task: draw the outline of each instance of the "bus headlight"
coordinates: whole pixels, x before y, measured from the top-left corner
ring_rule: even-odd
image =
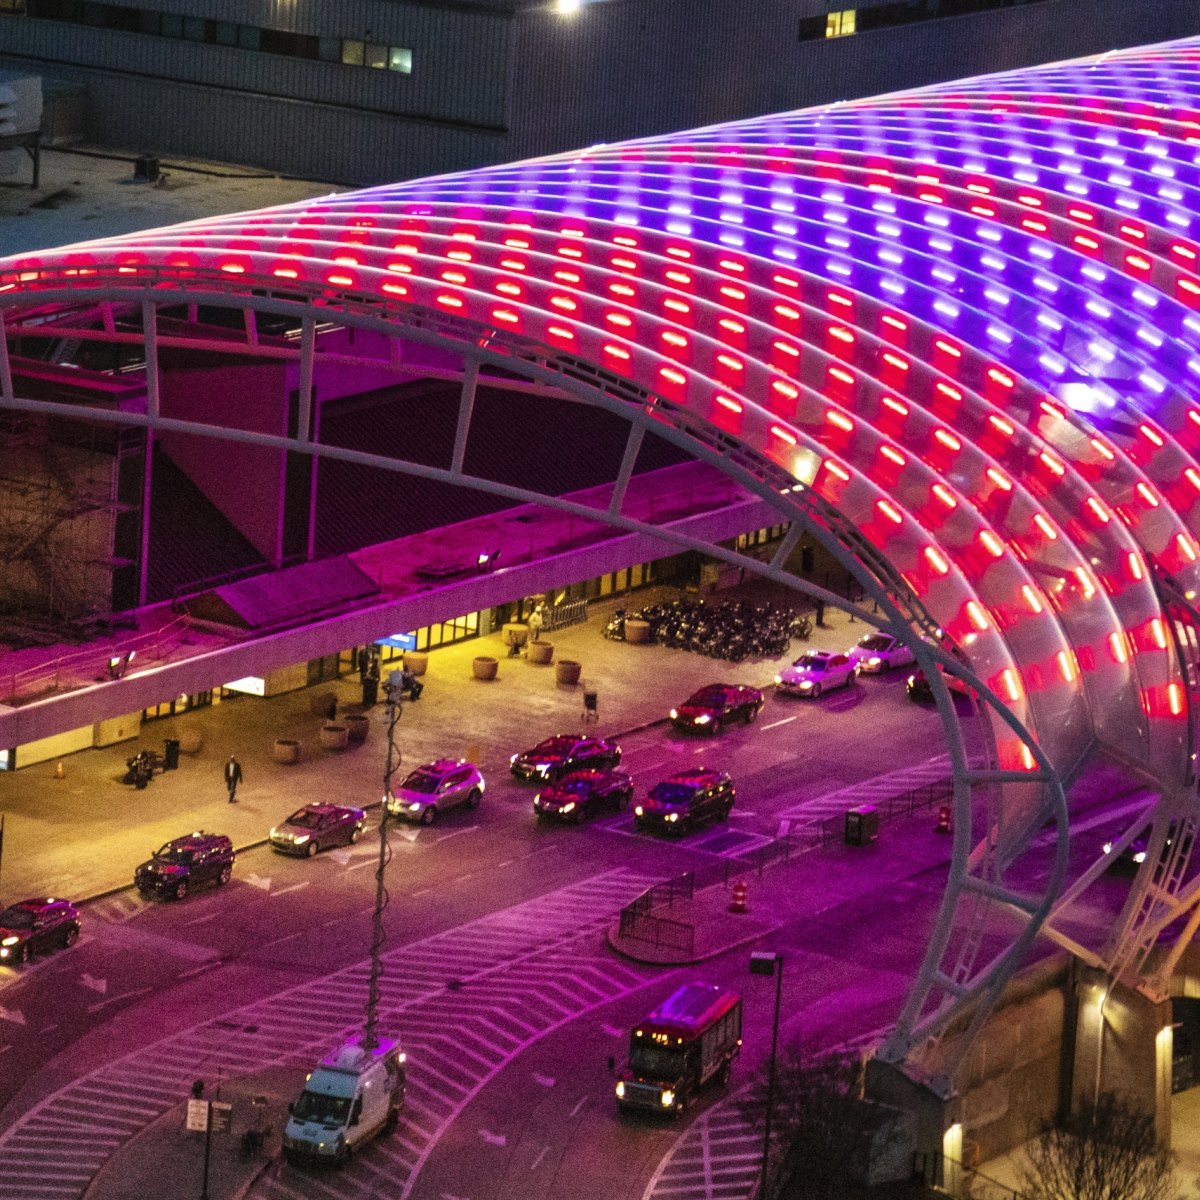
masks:
[[[664,1108],[672,1107],[675,1101],[675,1094],[673,1090],[667,1089],[662,1092],[661,1097],[661,1103]]]
[[[615,1091],[617,1098],[624,1098],[625,1094],[625,1084],[623,1080],[621,1080],[616,1083]]]

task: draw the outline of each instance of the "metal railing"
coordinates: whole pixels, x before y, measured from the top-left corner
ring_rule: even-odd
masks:
[[[587,621],[587,600],[580,599],[562,603],[543,609],[544,625],[544,630],[550,632]]]
[[[620,936],[662,948],[672,949],[690,956],[694,953],[695,939],[695,927],[692,922],[677,920],[646,911],[635,911],[631,905],[622,910],[620,918]]]

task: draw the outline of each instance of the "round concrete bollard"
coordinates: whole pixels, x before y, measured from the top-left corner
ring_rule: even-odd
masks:
[[[627,643],[648,644],[650,639],[650,623],[640,619],[626,619],[624,626],[624,638]]]
[[[272,747],[272,758],[274,762],[283,765],[294,765],[300,761],[301,751],[301,744],[298,740],[281,738],[275,740]]]
[[[345,724],[335,723],[327,723],[322,726],[319,732],[320,745],[323,749],[337,751],[345,750],[349,741],[349,729]]]
[[[498,659],[488,656],[478,656],[473,659],[472,668],[474,678],[485,681],[496,679],[498,672]]]
[[[345,717],[344,722],[348,730],[349,742],[354,743],[361,743],[365,741],[369,731],[370,723],[369,718],[364,715],[353,714]]]
[[[573,686],[579,683],[582,668],[579,662],[571,660],[559,660],[556,664],[556,682],[561,685]]]
[[[404,655],[404,664],[414,675],[422,676],[427,672],[429,653],[420,651],[407,651]]]
[[[529,644],[527,655],[527,662],[534,664],[546,665],[551,663],[553,659],[553,644],[546,641],[540,641]]]

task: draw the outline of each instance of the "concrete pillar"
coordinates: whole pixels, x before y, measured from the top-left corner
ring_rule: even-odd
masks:
[[[1172,1014],[1170,1000],[1155,1001],[1109,979],[1104,973],[1083,968],[1078,974],[1076,1025],[1071,1097],[1073,1111],[1082,1102],[1094,1102],[1102,1092],[1113,1092],[1155,1116],[1159,1145],[1169,1148],[1171,1119]]]

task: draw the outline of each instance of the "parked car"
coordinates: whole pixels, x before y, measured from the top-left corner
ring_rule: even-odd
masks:
[[[513,775],[522,780],[555,781],[574,771],[585,769],[612,769],[620,763],[621,747],[614,742],[599,738],[573,734],[567,734],[548,738],[531,749],[512,756],[510,764]]]
[[[134,881],[141,895],[169,896],[181,901],[194,887],[212,883],[223,885],[230,881],[235,855],[231,840],[228,836],[197,831],[164,844],[151,858],[136,868]]]
[[[671,708],[669,716],[674,727],[685,730],[700,730],[717,735],[728,721],[739,719],[748,724],[756,719],[763,705],[763,696],[759,689],[743,685],[718,683],[708,685],[696,692],[677,708]]]
[[[858,675],[855,664],[847,653],[811,650],[806,652],[775,676],[777,690],[782,693],[817,698],[824,692],[852,684]]]
[[[675,774],[655,785],[649,792],[647,798],[634,808],[635,826],[639,829],[651,829],[683,835],[705,821],[724,821],[735,803],[736,791],[731,777],[726,772],[701,768],[693,768]]]
[[[934,698],[930,683],[923,670],[917,669],[906,681],[907,696],[913,701],[924,704],[934,704]],[[962,679],[943,670],[939,664],[938,670],[944,684],[954,694],[969,697],[973,694],[973,690]]]
[[[632,799],[634,790],[630,776],[622,772],[608,770],[587,769],[574,772],[540,790],[533,800],[533,809],[538,816],[555,817],[580,823],[602,809],[624,810]]]
[[[876,631],[863,636],[848,653],[849,658],[859,673],[883,673],[898,667],[912,664],[916,660],[912,649],[901,640],[890,634],[880,631]]]
[[[284,853],[312,857],[325,848],[354,844],[359,840],[366,825],[365,811],[357,808],[327,804],[310,804],[296,811],[279,825],[271,829],[269,837],[272,848]]]
[[[480,804],[485,788],[485,781],[479,769],[474,763],[459,759],[439,759],[421,766],[410,773],[396,791],[384,800],[386,810],[390,815],[427,825],[436,821],[440,813],[461,805],[474,809]]]
[[[80,914],[75,905],[65,900],[52,898],[32,898],[14,904],[0,912],[0,963],[20,963],[28,961],[35,953],[43,953],[55,947],[70,947],[78,938],[80,930]]]
[[[1152,831],[1151,825],[1147,824],[1115,858],[1112,865],[1131,870],[1141,865],[1146,859]],[[1178,835],[1177,822],[1171,821],[1160,854],[1160,862],[1166,861],[1171,855]],[[1105,841],[1103,849],[1106,856],[1113,854],[1114,847],[1127,830],[1127,826],[1114,830],[1113,835]],[[1190,847],[1185,845],[1181,849],[1185,854]]]

